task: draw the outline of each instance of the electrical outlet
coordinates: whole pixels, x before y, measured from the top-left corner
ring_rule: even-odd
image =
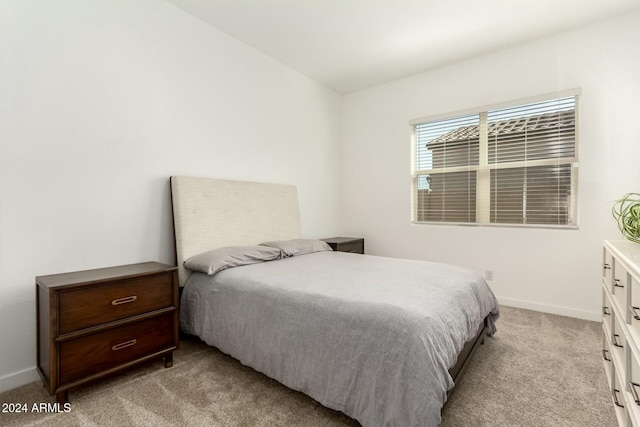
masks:
[[[493,280],[493,270],[485,270],[485,279],[490,281]]]

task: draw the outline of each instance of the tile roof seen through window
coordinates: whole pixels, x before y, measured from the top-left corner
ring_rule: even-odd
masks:
[[[524,117],[519,117],[501,121],[490,122],[488,126],[488,131],[489,137],[493,136],[517,133],[536,133],[546,131],[555,128],[559,130],[565,128],[575,126],[575,110],[570,110],[560,111]],[[426,144],[427,148],[435,148],[434,146],[453,142],[479,139],[479,125],[473,125],[471,126],[462,126],[439,137]]]

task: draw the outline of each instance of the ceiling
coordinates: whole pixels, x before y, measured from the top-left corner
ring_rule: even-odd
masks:
[[[567,30],[585,24],[624,14],[640,7],[640,0],[167,0],[175,5],[224,32],[340,93],[347,93],[370,87],[468,58]]]

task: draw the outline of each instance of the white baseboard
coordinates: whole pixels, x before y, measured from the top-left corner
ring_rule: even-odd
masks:
[[[35,367],[30,368],[0,377],[0,393],[14,389],[19,387],[39,380],[40,378]]]
[[[510,298],[497,297],[500,304],[506,306],[527,309],[547,313],[571,317],[598,322],[602,320],[602,316],[600,312],[593,312],[565,307],[538,303]]]

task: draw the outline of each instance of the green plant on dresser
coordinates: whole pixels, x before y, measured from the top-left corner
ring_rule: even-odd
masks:
[[[627,239],[636,243],[640,243],[640,194],[636,193],[628,193],[620,199],[616,201],[612,209],[612,213],[618,224],[620,230]]]

